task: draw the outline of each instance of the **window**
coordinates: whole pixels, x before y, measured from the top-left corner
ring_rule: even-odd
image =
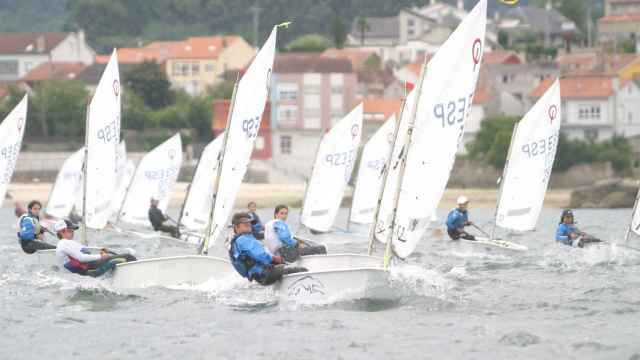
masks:
[[[578,114],[578,118],[582,120],[592,120],[590,119],[599,120],[601,117],[601,110],[600,105],[583,105],[579,107]]]
[[[214,70],[214,65],[210,63],[206,63],[208,64],[205,64],[205,68],[204,68],[205,70],[203,71],[208,72],[213,72]]]
[[[283,154],[291,154],[292,143],[292,139],[290,135],[281,135],[280,138],[280,153]]]
[[[17,75],[18,73],[18,62],[16,61],[0,61],[0,74],[6,74]]]
[[[180,75],[184,76],[188,76],[190,73],[190,64],[186,62],[182,62],[184,63],[180,63]]]
[[[192,75],[198,75],[200,71],[200,66],[199,62],[193,62],[191,68]]]
[[[407,22],[407,26],[411,27],[415,25],[415,23],[414,19],[408,19]]]
[[[172,62],[171,70],[171,74],[174,76],[178,76],[181,74],[180,63],[178,62]]]
[[[278,85],[278,99],[281,100],[297,100],[298,96],[298,85],[294,83],[283,83]]]
[[[409,28],[407,31],[408,35],[412,37],[415,36],[415,30],[413,28]]]
[[[630,112],[628,114],[628,123],[631,124],[633,123],[633,114],[634,113]]]
[[[295,125],[297,121],[298,115],[298,107],[291,105],[279,105],[277,112],[277,123],[280,125]]]
[[[502,82],[506,84],[507,83],[509,82],[509,76],[507,75],[503,75],[502,78]]]
[[[33,63],[31,62],[25,62],[24,64],[25,72],[29,72],[32,68],[33,70]]]

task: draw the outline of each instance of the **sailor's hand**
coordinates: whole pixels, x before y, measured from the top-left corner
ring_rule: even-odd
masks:
[[[280,256],[273,256],[273,264],[282,264],[284,262],[282,257]]]
[[[298,239],[297,243],[297,247],[303,247],[305,246],[305,242],[303,240],[299,239]]]
[[[468,221],[464,224],[467,226],[473,225],[473,222],[469,221]]]
[[[100,254],[102,258],[105,258],[109,256],[108,250],[106,248],[102,248],[100,251]]]

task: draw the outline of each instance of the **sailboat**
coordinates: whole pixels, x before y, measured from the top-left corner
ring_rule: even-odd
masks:
[[[463,136],[465,122],[469,115],[479,71],[485,37],[487,0],[480,0],[429,62],[423,66],[418,86],[405,100],[395,141],[404,144],[399,154],[398,175],[395,188],[382,190],[393,193],[391,216],[382,229],[387,235],[383,265],[376,267],[335,267],[316,271],[286,275],[278,287],[281,298],[303,302],[350,298],[387,298],[396,296],[389,285],[389,267],[392,257],[406,259],[414,250],[426,230],[425,223],[429,221],[443,194],[452,169],[459,143]],[[410,111],[410,117],[404,114]],[[309,258],[321,258],[316,255]],[[390,176],[388,171],[386,183]]]
[[[84,161],[82,168],[83,189],[82,194],[82,214],[81,243],[88,245],[88,229],[100,230],[105,227],[111,214],[110,206],[116,186],[116,153],[120,138],[120,117],[121,91],[116,49],[114,50],[100,80],[93,97],[87,109],[85,132]],[[54,263],[55,250],[43,250],[36,253],[42,263]]]
[[[225,134],[221,134],[205,147],[197,163],[191,184],[189,186],[178,221],[178,225],[181,229],[181,234],[185,236],[185,240],[189,243],[196,245],[200,245],[209,221],[210,211],[212,204],[212,188],[211,184],[215,182],[217,174],[219,157]]]
[[[27,94],[22,99],[7,116],[0,125],[0,143],[2,147],[0,151],[0,199],[5,199],[6,193],[16,166],[17,161],[23,140],[26,124],[28,101]]]
[[[361,138],[363,113],[363,106],[361,102],[348,114],[331,128],[322,138],[319,145],[304,198],[300,221],[302,225],[314,232],[329,232],[334,222],[347,186],[351,178]]]
[[[58,219],[64,219],[68,217],[74,207],[77,198],[81,198],[82,190],[81,186],[82,176],[82,167],[84,160],[84,147],[75,152],[65,160],[61,168],[58,173],[47,202],[45,211],[46,215]]]
[[[127,159],[126,145],[123,139],[119,145],[117,151],[117,160],[116,189],[111,204],[111,212],[110,223],[114,223],[117,222],[117,217],[124,201],[130,184],[135,172],[136,167],[132,160]]]
[[[542,208],[556,153],[561,122],[561,108],[560,83],[557,79],[546,92],[527,113],[522,120],[515,125],[500,185],[500,189],[495,212],[494,225],[489,239],[480,239],[476,241],[460,240],[470,244],[519,251],[526,251],[528,247],[508,241],[494,239],[496,227],[520,232],[531,231],[535,229]]]
[[[275,26],[267,40],[243,76],[235,85],[231,108],[218,159],[217,174],[212,184],[210,209],[205,234],[197,255],[190,255],[145,259],[118,265],[112,277],[113,285],[120,288],[136,288],[152,286],[171,286],[181,284],[199,284],[212,279],[218,279],[229,276],[238,276],[228,260],[207,255],[210,247],[222,237],[223,231],[228,224],[237,194],[247,169],[270,89],[272,69],[276,48],[277,26]]]
[[[349,214],[347,229],[350,223],[361,225],[370,225],[374,222],[377,204],[377,196],[371,196],[379,193],[384,179],[384,170],[388,162],[395,135],[396,125],[395,115],[391,115],[369,140],[364,147],[362,152]]]
[[[180,133],[177,133],[145,155],[140,161],[136,169],[133,177],[127,189],[125,198],[119,211],[117,221],[136,226],[150,227],[148,213],[151,197],[159,201],[158,207],[164,214],[168,207],[173,189],[177,181],[182,163],[182,145]],[[143,236],[142,232],[130,230],[126,233]],[[158,237],[156,233],[149,233],[148,237]]]
[[[630,243],[631,238],[632,240],[632,235],[640,236],[640,211],[638,210],[638,206],[640,199],[640,188],[637,193],[636,197],[632,211],[631,223],[626,232],[624,241],[624,245],[635,250],[640,250],[640,246],[636,245],[632,242]]]

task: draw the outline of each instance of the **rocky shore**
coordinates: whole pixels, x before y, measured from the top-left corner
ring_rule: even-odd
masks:
[[[569,206],[573,208],[628,208],[633,207],[638,189],[638,182],[630,179],[610,179],[596,182],[592,185],[574,189],[571,194]]]

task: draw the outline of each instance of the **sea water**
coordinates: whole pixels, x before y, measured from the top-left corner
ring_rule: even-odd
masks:
[[[112,289],[107,281],[77,276],[38,263],[36,257],[23,254],[16,241],[12,209],[0,209],[0,230],[0,359],[381,359],[640,359],[640,253],[619,247],[612,251],[581,250],[555,244],[553,237],[560,213],[559,209],[544,209],[537,231],[523,235],[497,231],[500,237],[526,245],[531,250],[522,254],[496,254],[473,248],[461,250],[439,235],[431,235],[422,240],[412,257],[395,263],[392,269],[392,279],[401,296],[398,301],[378,302],[370,300],[340,301],[312,306],[280,304],[273,290],[249,283],[240,278],[194,286],[123,291]],[[105,232],[90,239],[92,245],[133,248],[139,258],[194,253],[193,247],[168,240],[140,239]],[[581,228],[609,241],[622,241],[630,216],[629,210],[576,210],[575,214]],[[315,238],[327,243],[331,251],[364,253],[367,245],[364,238],[329,234]],[[489,231],[493,210],[470,209],[471,219]],[[225,244],[215,244],[213,255],[226,256]],[[348,211],[342,210],[336,222],[337,227],[343,227]],[[265,222],[271,217],[272,209],[262,209],[259,213]],[[290,221],[295,231],[298,211],[293,210]],[[439,211],[440,221],[446,214]]]

